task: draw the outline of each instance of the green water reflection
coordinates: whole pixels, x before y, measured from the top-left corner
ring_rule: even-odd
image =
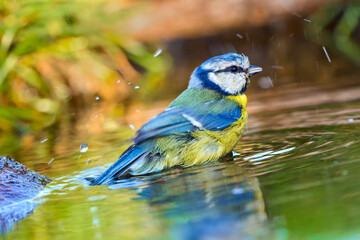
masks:
[[[114,143],[115,136],[103,135],[102,142],[89,138],[89,152],[79,155],[78,144],[72,153],[58,158],[52,164],[60,169],[52,175],[58,176],[48,187],[43,197],[38,200],[43,202],[26,218],[19,222],[15,229],[2,236],[3,239],[358,239],[360,235],[359,222],[360,204],[360,112],[358,102],[319,106],[319,109],[305,108],[273,113],[271,117],[266,114],[258,114],[253,117],[254,121],[272,123],[275,127],[266,129],[248,128],[248,133],[234,150],[241,155],[235,157],[235,161],[215,163],[184,169],[175,169],[163,173],[120,181],[116,185],[90,187],[86,185],[85,177],[97,174],[104,169],[104,159],[115,159],[117,154],[112,149],[124,149],[128,143]],[[284,118],[290,118],[303,114],[313,118],[312,126],[293,128],[276,127],[278,114]],[[43,171],[53,172],[47,167],[42,167]],[[317,122],[316,115],[321,112]],[[343,109],[348,109],[345,115]]]

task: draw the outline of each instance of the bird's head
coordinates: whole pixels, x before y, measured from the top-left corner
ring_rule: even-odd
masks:
[[[188,88],[206,88],[211,89],[217,91],[223,95],[236,95],[245,93],[247,89],[249,82],[249,78],[253,75],[263,70],[259,67],[250,65],[248,58],[243,54],[230,53],[222,55],[213,57],[209,59],[195,69],[191,76]]]

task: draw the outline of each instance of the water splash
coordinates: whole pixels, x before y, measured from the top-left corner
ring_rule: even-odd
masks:
[[[241,39],[245,38],[240,34],[236,34],[237,37]]]
[[[153,57],[157,57],[158,56],[162,53],[162,49],[158,48],[155,52],[153,56]]]
[[[83,153],[87,152],[88,150],[88,145],[85,143],[84,143],[80,145],[80,152]]]
[[[325,47],[324,45],[323,47],[322,47],[329,62],[331,62],[331,60]]]
[[[48,163],[49,166],[54,160],[54,158],[51,158],[49,162]]]
[[[258,84],[261,88],[265,89],[270,88],[274,86],[272,81],[270,77],[269,76],[267,77],[263,77],[258,80]]]

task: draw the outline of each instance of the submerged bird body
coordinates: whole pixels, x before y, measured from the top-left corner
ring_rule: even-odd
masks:
[[[245,94],[249,81],[249,77],[262,70],[258,67],[249,65],[248,57],[232,53],[211,58],[195,69],[191,77],[188,89],[172,102],[166,110],[151,120],[138,130],[134,142],[108,170],[92,181],[92,185],[109,184],[126,173],[133,175],[141,175],[159,171],[175,166],[182,166],[186,167],[217,160],[231,151],[235,146],[244,131],[248,115],[246,110],[247,100]]]

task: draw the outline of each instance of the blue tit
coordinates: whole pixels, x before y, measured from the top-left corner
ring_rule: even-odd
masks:
[[[188,88],[183,92],[161,113],[149,121],[137,131],[133,144],[126,150],[114,164],[98,177],[92,180],[92,185],[109,184],[127,174],[136,175],[142,175],[161,171],[176,166],[187,167],[214,161],[231,152],[236,145],[244,131],[248,116],[246,107],[247,103],[246,91],[250,82],[249,78],[256,73],[261,72],[262,68],[250,64],[248,58],[244,54],[230,53],[213,57],[206,61],[194,70],[191,76]]]

